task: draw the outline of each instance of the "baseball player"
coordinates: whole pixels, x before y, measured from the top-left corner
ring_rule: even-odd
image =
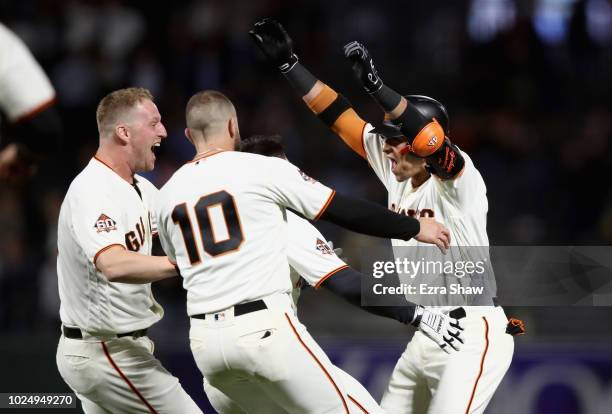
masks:
[[[361,298],[360,286],[344,282],[343,278],[351,280],[347,275],[356,271],[339,258],[324,237],[312,224],[288,210],[287,215],[288,236],[287,257],[290,268],[293,307],[297,315],[297,304],[304,282],[317,289],[322,286],[343,297],[353,304],[360,306]],[[449,338],[461,338],[462,330],[458,321],[437,311],[425,310],[423,317],[410,321],[414,326],[418,326],[428,337],[450,352],[454,345],[446,342]],[[204,377],[204,388],[208,398],[219,413],[227,414],[242,413],[281,413],[285,411],[274,402],[256,395],[250,400],[248,409],[244,410],[219,390],[209,384]],[[367,412],[372,413],[381,411],[378,405],[363,386],[356,379],[334,365],[333,369],[346,390],[348,398],[357,413]],[[241,140],[241,151],[287,159],[279,136],[258,135]],[[414,314],[414,310],[400,307],[364,307],[364,309],[379,315],[393,318],[406,324],[404,313]]]
[[[255,24],[251,32],[252,38],[268,58],[276,65],[314,113],[342,138],[349,147],[366,159],[389,193],[389,208],[407,215],[432,216],[449,226],[455,246],[489,246],[486,231],[486,215],[488,208],[485,184],[470,158],[449,140],[446,110],[435,100],[425,97],[410,96],[405,98],[383,84],[365,47],[355,41],[345,46],[345,54],[351,61],[354,72],[366,90],[385,111],[387,120],[394,123],[376,130],[357,115],[346,99],[318,80],[300,64],[292,49],[292,41],[281,25],[272,19],[265,19]],[[508,321],[501,307],[495,305],[494,298],[490,297],[486,306],[464,307],[467,313],[465,343],[459,352],[450,356],[417,331],[398,362],[381,403],[382,408],[392,413],[482,413],[508,368],[513,354],[513,337],[506,333]],[[393,239],[393,246],[419,246],[418,241]],[[456,309],[440,308],[452,314]]]
[[[57,264],[62,330],[56,356],[59,373],[81,401],[84,411],[88,413],[201,413],[199,409],[182,388],[178,380],[167,371],[153,355],[153,343],[147,336],[147,329],[162,317],[163,309],[153,298],[150,282],[176,276],[176,269],[165,256],[150,256],[153,238],[156,231],[153,210],[157,190],[148,180],[134,173],[153,170],[156,150],[167,135],[157,108],[149,91],[141,88],[129,88],[112,92],[100,101],[96,114],[100,138],[98,152],[80,174],[72,181],[61,207],[58,225],[58,251]]]
[[[0,181],[17,182],[34,174],[34,162],[57,148],[60,141],[61,131],[61,123],[54,106],[55,100],[55,92],[47,76],[21,39],[0,22],[0,109],[7,122],[2,131],[0,155]]]
[[[423,242],[436,244],[443,249],[449,244],[444,228],[431,219],[419,220],[393,213],[374,204],[341,195],[308,176],[287,161],[234,151],[239,147],[240,136],[235,108],[228,98],[216,91],[204,91],[193,95],[186,107],[186,135],[196,148],[196,157],[175,172],[161,190],[156,204],[160,239],[169,259],[178,265],[187,294],[187,311],[191,319],[190,344],[197,365],[209,383],[247,410],[254,395],[266,396],[290,413],[349,413],[351,402],[330,361],[297,318],[293,310],[287,253],[287,208],[291,208],[311,219],[326,219],[354,230],[382,237],[392,234],[401,240],[416,237]]]

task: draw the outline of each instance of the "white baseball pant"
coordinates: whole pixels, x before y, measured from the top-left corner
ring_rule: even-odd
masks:
[[[360,396],[349,394],[345,376],[338,373],[336,368],[294,314],[290,294],[277,294],[262,298],[267,308],[234,317],[234,307],[208,315],[203,319],[191,318],[190,341],[196,363],[209,384],[235,403],[230,407],[240,408],[244,411],[272,413],[271,406],[281,408],[278,412],[323,414],[328,413],[380,412],[380,408],[362,386]],[[213,396],[210,402],[223,411],[222,401]],[[364,405],[373,406],[372,411],[367,411]],[[360,404],[364,410],[356,412]],[[363,398],[364,391],[368,398]]]
[[[95,338],[75,339],[66,338],[62,335],[59,341],[56,357],[59,372],[64,380],[80,399],[85,413],[92,414],[131,413],[174,413],[189,414],[202,412],[181,386],[178,379],[169,373],[153,355],[154,343],[146,336],[137,338],[125,337],[103,340]]]
[[[462,319],[465,330],[465,343],[459,351],[447,354],[418,330],[395,366],[387,389],[381,401],[381,407],[389,413],[408,414],[478,414],[484,411],[510,365],[514,349],[514,338],[505,332],[508,321],[502,307],[464,307],[467,314],[466,318]]]
[[[209,384],[205,377],[203,383],[205,392],[211,404],[216,411],[221,414],[284,414],[288,412],[264,395],[258,394],[249,402],[249,406],[243,409],[239,405],[218,389]],[[353,377],[338,367],[334,367],[334,371],[345,388],[349,402],[349,412],[353,414],[383,414],[385,413],[365,388]]]

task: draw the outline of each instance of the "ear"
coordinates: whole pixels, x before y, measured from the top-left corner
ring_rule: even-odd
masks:
[[[238,133],[238,129],[237,120],[234,118],[230,118],[229,122],[228,123],[228,131],[229,135],[231,138],[235,138]]]
[[[192,139],[191,134],[189,128],[185,128],[184,132],[185,136],[189,142],[193,144],[193,137]]]
[[[119,124],[115,126],[114,131],[114,135],[120,140],[123,145],[125,145],[129,142],[130,138],[130,134],[128,126],[125,124]]]

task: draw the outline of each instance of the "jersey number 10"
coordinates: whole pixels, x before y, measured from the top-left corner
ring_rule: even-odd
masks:
[[[244,240],[239,216],[236,207],[234,197],[224,190],[207,195],[202,196],[194,206],[195,213],[204,251],[213,257],[237,250]],[[187,203],[182,203],[174,207],[171,215],[173,222],[180,227],[191,265],[195,265],[201,261],[199,250],[194,235],[194,228],[188,212]],[[214,208],[220,208],[225,224],[227,235],[221,239],[216,237],[210,211]]]

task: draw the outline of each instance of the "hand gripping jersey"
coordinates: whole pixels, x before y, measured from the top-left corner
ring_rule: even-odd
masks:
[[[112,246],[121,246],[129,250],[150,256],[153,236],[156,231],[152,211],[157,189],[145,178],[135,175],[135,186],[131,185],[114,172],[111,168],[94,158],[73,181],[70,186],[61,207],[58,225],[58,249],[57,268],[61,303],[60,312],[62,323],[70,327],[77,327],[87,332],[100,335],[122,333],[147,328],[162,317],[163,311],[152,295],[150,284],[111,283],[96,267],[96,261],[100,253]]]
[[[334,192],[302,172],[295,166],[284,160],[252,154],[229,151],[212,151],[186,164],[177,171],[160,191],[158,206],[158,219],[160,239],[168,256],[178,264],[187,292],[187,310],[189,315],[208,313],[227,308],[239,303],[253,301],[272,294],[291,291],[287,253],[287,206],[310,219],[318,218],[332,199]]]

